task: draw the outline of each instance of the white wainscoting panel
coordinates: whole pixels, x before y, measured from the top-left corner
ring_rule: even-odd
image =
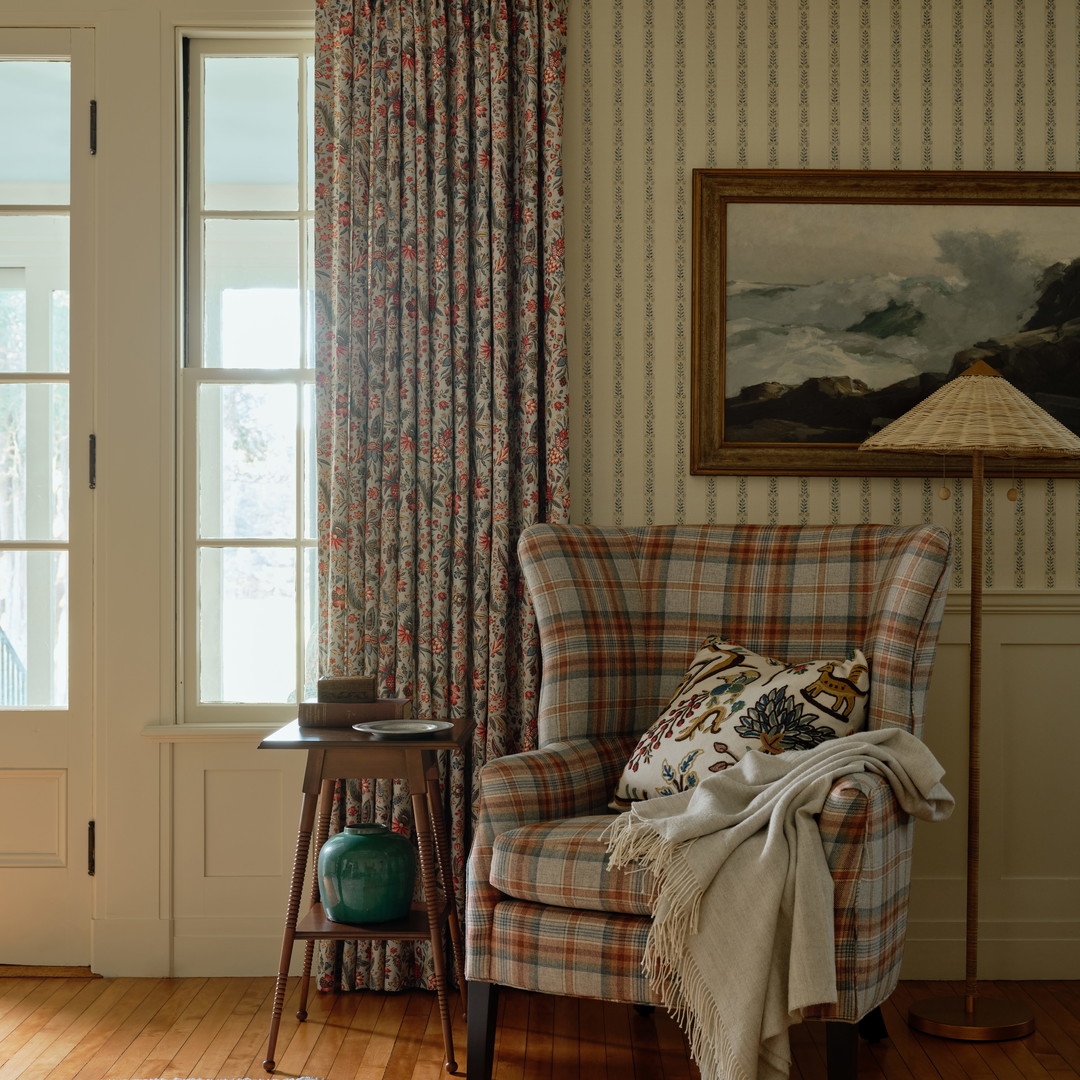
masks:
[[[203,778],[204,810],[204,877],[209,878],[276,878],[285,871],[280,840],[282,825],[281,770],[204,769]]]
[[[1075,978],[1080,966],[1080,789],[1076,779],[1076,762],[1080,757],[1080,727],[1073,718],[1080,696],[1080,597],[1016,594],[987,596],[983,622],[983,680],[979,919],[979,977],[988,979]],[[944,782],[959,801],[949,822],[917,824],[904,978],[964,978],[967,759],[968,615],[963,594],[950,598],[939,645],[927,713],[925,739],[948,771]]]
[[[173,975],[268,975],[276,971],[292,865],[305,756],[302,752],[260,751],[252,744],[214,739],[204,742],[190,740],[174,745],[174,782],[173,965]]]
[[[0,769],[0,867],[19,868],[61,867],[67,864],[67,769]]]

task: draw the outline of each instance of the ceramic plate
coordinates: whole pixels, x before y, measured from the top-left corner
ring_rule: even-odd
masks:
[[[388,719],[388,720],[359,723],[353,725],[354,729],[377,737],[388,738],[419,738],[450,730],[455,726],[451,722],[404,719]]]

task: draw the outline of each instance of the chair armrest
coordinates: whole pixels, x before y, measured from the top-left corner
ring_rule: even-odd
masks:
[[[818,821],[826,857],[834,882],[834,927],[836,944],[838,1001],[834,1004],[808,1010],[808,1017],[857,1021],[890,996],[898,981],[905,934],[910,877],[913,818],[900,808],[887,781],[876,773],[859,773],[840,779],[830,791]]]
[[[497,835],[525,824],[605,812],[613,795],[617,778],[638,740],[636,733],[572,739],[551,744],[542,749],[494,759],[481,768],[478,814],[467,869],[466,904],[466,978],[488,979],[492,912],[503,894],[490,885],[492,846]]]

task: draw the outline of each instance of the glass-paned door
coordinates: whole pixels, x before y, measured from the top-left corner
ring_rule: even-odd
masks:
[[[86,119],[92,92],[91,31],[0,30],[0,329],[0,963],[85,964],[89,959],[90,894],[85,839],[91,812],[90,582],[92,532],[89,490],[72,482],[75,459],[82,464],[90,432],[90,334],[72,332],[91,304],[72,268],[87,260],[86,223],[91,181]]]

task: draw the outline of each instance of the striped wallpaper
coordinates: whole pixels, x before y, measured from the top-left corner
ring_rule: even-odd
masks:
[[[570,0],[565,167],[572,423],[572,517],[577,522],[628,524],[659,522],[829,523],[934,521],[952,530],[957,541],[954,588],[965,584],[967,481],[948,481],[949,498],[938,498],[943,478],[698,477],[689,475],[691,181],[693,168],[1080,170],[1080,4],[1056,0]],[[985,587],[1000,590],[1080,590],[1080,481],[1003,478],[987,481],[988,540]]]

